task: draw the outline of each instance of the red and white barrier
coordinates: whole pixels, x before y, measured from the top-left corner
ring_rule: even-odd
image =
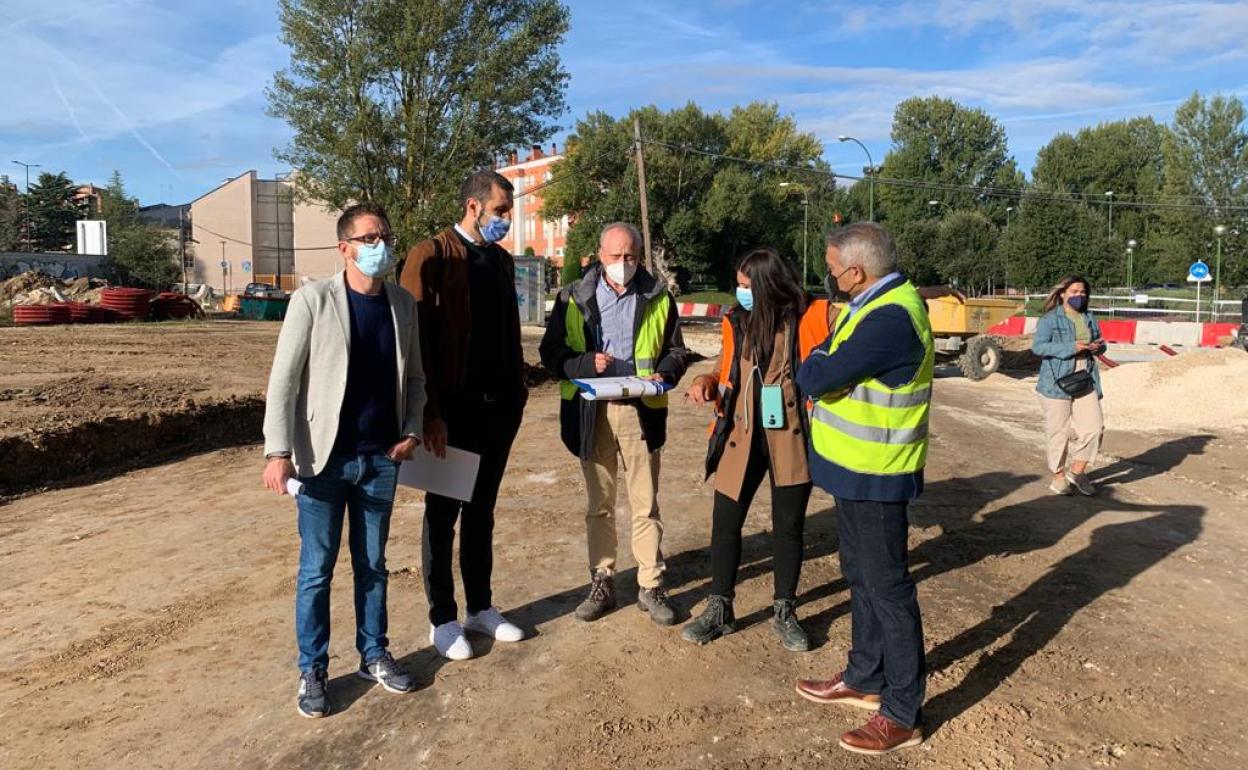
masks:
[[[1103,338],[1109,343],[1187,347],[1218,347],[1220,340],[1233,335],[1239,326],[1233,323],[1212,323],[1174,322],[1098,319]],[[989,333],[998,336],[1018,336],[1034,333],[1038,318],[1014,316],[989,329]]]
[[[679,306],[679,312],[681,317],[694,318],[720,318],[724,313],[724,306],[720,304],[694,303],[681,303]]]

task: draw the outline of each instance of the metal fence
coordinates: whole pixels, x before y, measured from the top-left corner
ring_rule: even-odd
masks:
[[[1105,315],[1111,318],[1128,318],[1144,320],[1181,320],[1199,322],[1243,322],[1243,301],[1239,299],[1214,301],[1211,297],[1203,296],[1199,299],[1167,296],[1154,294],[1121,292],[1106,294],[1096,294],[1091,297],[1091,304],[1099,315]],[[1027,315],[1038,315],[1048,294],[1027,294]]]

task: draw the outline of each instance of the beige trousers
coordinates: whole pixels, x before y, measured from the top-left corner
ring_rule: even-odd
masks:
[[[615,513],[617,498],[617,470],[622,466],[632,518],[632,551],[638,566],[637,584],[644,589],[661,586],[664,565],[661,550],[662,528],[657,497],[660,469],[660,451],[649,452],[642,434],[636,408],[621,402],[610,401],[597,404],[591,458],[581,462],[588,494],[587,530],[590,568],[615,573],[617,537]]]
[[[1085,461],[1090,465],[1096,461],[1104,428],[1104,420],[1100,400],[1094,392],[1075,399],[1063,398],[1057,399],[1039,396],[1045,419],[1048,470],[1054,474],[1067,468],[1067,461]]]

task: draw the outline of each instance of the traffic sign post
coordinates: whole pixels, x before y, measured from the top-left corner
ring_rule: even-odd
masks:
[[[1188,283],[1196,283],[1197,292],[1196,297],[1196,322],[1200,323],[1200,310],[1201,288],[1202,284],[1211,280],[1209,266],[1202,261],[1198,260],[1189,267]]]

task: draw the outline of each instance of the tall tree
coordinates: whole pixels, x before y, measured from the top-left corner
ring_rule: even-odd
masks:
[[[877,189],[885,218],[899,231],[906,223],[922,218],[943,216],[942,206],[931,206],[928,201],[935,200],[955,210],[980,208],[997,225],[1004,222],[1006,206],[1013,204],[1007,197],[991,195],[987,189],[1021,190],[1025,181],[1008,152],[1005,131],[1001,124],[982,110],[966,107],[952,100],[939,97],[906,99],[896,107],[891,135],[894,146],[885,157],[881,176],[912,183],[880,185]],[[963,189],[940,189],[940,185],[955,187]]]
[[[21,248],[23,220],[24,219],[21,195],[15,184],[11,182],[7,175],[0,175],[0,251],[15,251]]]
[[[1159,258],[1168,279],[1179,280],[1184,276],[1190,263],[1198,258],[1213,262],[1216,245],[1214,226],[1223,224],[1228,230],[1223,239],[1223,282],[1229,284],[1248,284],[1248,215],[1248,128],[1244,104],[1235,96],[1206,99],[1196,92],[1177,109],[1171,131],[1164,145],[1165,173],[1164,193],[1169,199],[1203,206],[1198,209],[1163,209],[1160,215],[1158,246]]]
[[[1108,238],[1104,219],[1090,208],[1036,196],[1029,196],[1022,200],[1002,241],[999,257],[1004,261],[1003,269],[1008,272],[1008,285],[1045,291],[1064,275],[1072,273],[1082,274],[1098,288],[1123,285],[1125,273],[1125,252],[1117,241]]]
[[[280,0],[281,37],[291,50],[290,67],[276,74],[268,91],[270,113],[287,121],[295,132],[291,143],[275,155],[299,171],[300,194],[340,208],[354,200],[373,200],[385,205],[401,241],[410,243],[459,218],[459,203],[455,198],[459,183],[473,168],[488,167],[508,148],[545,141],[557,128],[550,122],[564,112],[567,79],[557,48],[569,26],[569,11],[556,0],[478,0],[468,3],[445,0]]]
[[[804,224],[803,199],[811,206],[806,237],[811,268],[823,258],[820,234],[831,219],[833,186],[816,136],[799,132],[792,118],[781,114],[775,104],[755,103],[735,108],[728,114],[706,113],[693,103],[665,113],[654,107],[641,108],[620,119],[594,112],[578,122],[575,141],[570,141],[566,158],[553,168],[554,182],[545,194],[545,216],[575,216],[565,252],[574,259],[595,253],[599,228],[614,220],[639,221],[638,179],[632,150],[634,117],[639,120],[646,140],[645,151],[652,242],[675,268],[682,283],[732,285],[735,261],[746,249],[769,244],[800,266]]]
[[[76,236],[76,221],[86,216],[87,212],[85,206],[75,200],[76,186],[64,172],[54,174],[46,172],[39,174],[38,181],[32,184],[26,198],[29,211],[30,231],[29,238],[32,248],[39,251],[59,252],[72,249]]]
[[[108,256],[106,268],[112,278],[120,283],[156,289],[165,289],[179,278],[178,252],[173,235],[166,231],[142,222],[137,218],[138,202],[127,194],[120,173],[115,169],[102,195],[100,217],[108,223]]]

